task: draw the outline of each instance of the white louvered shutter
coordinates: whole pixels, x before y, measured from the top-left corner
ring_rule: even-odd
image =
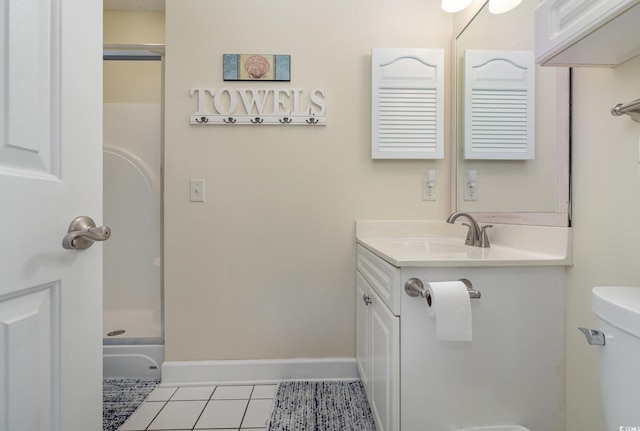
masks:
[[[443,120],[443,103],[444,51],[440,49],[397,49],[376,48],[372,49],[372,159],[439,159],[444,157]]]
[[[464,99],[464,159],[511,160],[535,159],[534,135],[535,66],[533,51],[509,51],[465,50]]]

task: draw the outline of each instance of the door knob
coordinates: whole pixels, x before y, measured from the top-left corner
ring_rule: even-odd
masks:
[[[69,227],[68,232],[63,239],[62,244],[64,249],[85,249],[90,247],[94,241],[104,241],[110,238],[111,234],[111,229],[107,226],[96,227],[95,223],[89,216],[79,216],[72,221]]]

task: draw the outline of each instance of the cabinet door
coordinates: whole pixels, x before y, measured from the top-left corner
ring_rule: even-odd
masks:
[[[640,5],[638,0],[597,0],[591,1],[549,0],[541,3],[535,10],[535,40],[536,62],[546,65],[579,66],[616,66],[640,53],[640,44],[636,37],[627,37],[631,34],[637,34],[637,25],[640,18]]]
[[[372,302],[370,306],[369,329],[370,368],[369,373],[369,400],[379,431],[399,431],[400,416],[399,411],[400,400],[399,383],[400,374],[399,367],[399,317],[393,315],[374,292],[370,290],[370,297]]]
[[[444,154],[444,49],[409,49],[376,48],[372,49],[372,159],[442,159]]]
[[[357,271],[356,292],[356,317],[356,362],[361,379],[369,397],[369,374],[370,370],[369,337],[370,332],[369,328],[370,312],[371,307],[369,307],[370,295],[370,287],[361,274]]]

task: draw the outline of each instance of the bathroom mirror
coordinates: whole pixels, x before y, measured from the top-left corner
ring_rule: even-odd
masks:
[[[569,226],[569,69],[562,68],[535,66],[535,100],[534,119],[535,155],[533,160],[472,160],[464,158],[464,59],[466,50],[491,50],[534,51],[534,17],[533,12],[538,0],[523,0],[518,7],[507,13],[496,15],[490,13],[487,4],[481,5],[479,10],[466,25],[458,25],[462,29],[456,37],[453,50],[454,114],[453,141],[455,145],[452,153],[454,194],[452,198],[453,210],[472,213],[479,221],[488,222],[557,226]],[[473,181],[475,172],[475,193],[464,193],[470,177]]]

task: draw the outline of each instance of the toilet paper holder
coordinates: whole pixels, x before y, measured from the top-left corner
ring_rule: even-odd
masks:
[[[425,298],[429,306],[431,306],[431,296],[429,292],[424,288],[424,284],[420,279],[416,278],[410,278],[405,284],[405,291],[409,296],[414,297],[420,297]],[[470,298],[475,299],[481,298],[481,292],[474,289],[471,282],[467,279],[462,278],[457,281],[461,281],[466,286],[469,293]]]

